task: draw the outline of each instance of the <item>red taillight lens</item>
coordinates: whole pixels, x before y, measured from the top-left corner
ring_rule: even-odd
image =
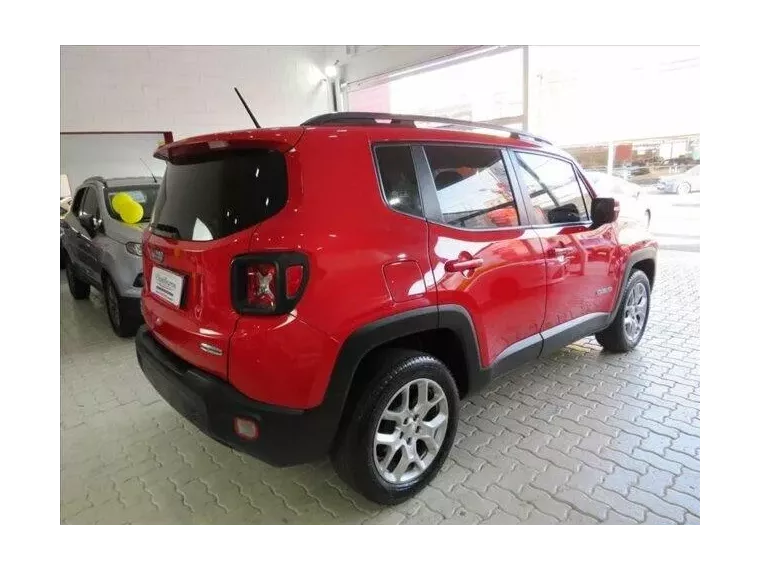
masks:
[[[242,314],[281,315],[291,312],[304,293],[309,274],[309,265],[307,256],[299,252],[248,254],[234,259],[232,266],[231,281],[232,302],[236,311]]]
[[[277,269],[275,265],[271,263],[258,263],[247,266],[247,277],[246,300],[249,306],[265,310],[272,310],[276,307],[277,277]]]
[[[301,265],[288,266],[286,270],[286,294],[289,299],[295,298],[302,284],[304,273],[304,267]]]

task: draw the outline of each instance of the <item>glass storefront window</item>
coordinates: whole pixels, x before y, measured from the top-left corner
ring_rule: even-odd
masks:
[[[349,90],[347,94],[348,110],[413,114],[445,117],[466,120],[490,122],[496,124],[522,127],[523,101],[523,50],[518,48],[491,55],[485,55],[476,59],[395,79],[379,85]]]

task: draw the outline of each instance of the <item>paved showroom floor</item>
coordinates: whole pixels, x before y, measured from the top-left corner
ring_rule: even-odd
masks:
[[[699,523],[700,423],[699,328],[699,254],[661,250],[650,323],[642,344],[628,355],[605,355],[592,337],[513,372],[464,404],[456,443],[449,460],[431,486],[406,504],[393,508],[378,508],[346,488],[333,472],[328,461],[280,470],[232,451],[201,434],[163,402],[143,376],[137,364],[132,340],[117,339],[110,330],[101,295],[94,293],[90,301],[73,301],[61,274],[61,521],[65,523],[374,523]]]

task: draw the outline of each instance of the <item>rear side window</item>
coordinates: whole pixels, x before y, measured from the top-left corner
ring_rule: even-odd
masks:
[[[386,200],[392,209],[415,216],[422,217],[423,215],[419,190],[410,146],[394,145],[377,147],[375,151],[382,187]]]
[[[250,227],[274,215],[283,208],[287,200],[287,180],[285,158],[280,152],[268,150],[247,150],[210,154],[185,159],[179,164],[168,164],[156,202],[151,225],[153,231],[182,240],[193,241],[208,241],[222,238]]]
[[[482,229],[512,227],[519,226],[519,219],[512,190],[500,150],[497,148],[443,146],[426,146],[425,150],[434,180],[444,224],[469,229]]]
[[[517,172],[529,193],[533,209],[539,224],[569,223],[589,220],[586,202],[588,199],[590,209],[590,197],[585,189],[582,190],[572,165],[567,161],[540,154],[516,152]]]

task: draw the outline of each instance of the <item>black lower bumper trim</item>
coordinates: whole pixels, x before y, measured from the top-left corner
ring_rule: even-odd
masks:
[[[335,432],[332,420],[325,423],[324,409],[296,410],[274,406],[251,400],[225,381],[192,366],[169,351],[156,341],[144,324],[139,330],[135,338],[138,362],[145,375],[160,395],[177,411],[207,435],[222,443],[274,465],[283,466],[309,462],[320,458],[328,452]],[[254,419],[259,425],[259,437],[254,440],[243,439],[235,433],[233,419],[237,417]]]

